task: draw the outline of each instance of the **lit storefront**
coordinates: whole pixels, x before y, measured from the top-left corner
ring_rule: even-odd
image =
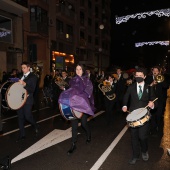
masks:
[[[52,51],[52,60],[55,65],[54,66],[55,69],[63,70],[64,69],[68,71],[73,71],[74,69],[74,55],[60,52],[56,51]]]

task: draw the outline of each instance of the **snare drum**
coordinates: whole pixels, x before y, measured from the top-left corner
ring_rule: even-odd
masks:
[[[15,82],[17,83],[12,82],[8,81],[10,82],[5,82],[1,87],[2,104],[3,107],[6,108],[11,108],[12,110],[16,110],[20,108],[25,104],[27,97],[27,93],[26,89],[23,88],[23,85],[19,84],[21,83]]]
[[[141,108],[137,109],[133,111],[129,114],[128,115],[126,118],[127,122],[129,126],[134,128],[137,127],[143,126],[146,122],[148,122],[151,116],[149,111],[145,108]]]
[[[60,112],[64,119],[69,120],[71,120],[79,118],[80,119],[83,115],[83,113],[76,111],[70,108],[69,106],[59,103]]]

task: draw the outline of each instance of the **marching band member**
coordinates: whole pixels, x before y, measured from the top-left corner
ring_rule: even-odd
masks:
[[[107,84],[103,86],[105,86],[106,90],[107,91],[103,91],[104,96],[106,97],[104,97],[106,112],[106,117],[107,125],[109,125],[113,123],[113,109],[115,104],[115,100],[116,94],[115,96],[116,87],[116,83],[114,82],[114,78],[113,74],[110,74],[106,76],[106,80],[103,82]],[[108,88],[110,89],[107,90],[107,88]]]
[[[77,111],[83,113],[83,116],[81,118],[81,124],[84,129],[86,133],[86,142],[87,144],[91,142],[91,132],[87,122],[87,119],[89,115],[94,115],[94,106],[93,91],[93,87],[92,83],[88,77],[86,76],[85,75],[85,71],[83,65],[79,64],[77,64],[76,69],[76,76],[71,79],[70,82],[70,88],[62,92],[59,98],[59,103],[66,104],[64,105],[69,105],[72,109]],[[70,155],[76,149],[77,135],[78,124],[79,120],[77,119],[73,119],[75,120],[71,120],[72,130],[72,143],[71,147],[68,151],[67,154]]]
[[[127,109],[129,100],[130,98],[130,102],[129,111],[131,112],[139,108],[143,108],[147,106],[152,109],[155,107],[156,103],[157,102],[154,103],[152,102],[156,97],[152,88],[151,87],[149,92],[148,86],[144,81],[144,80],[146,77],[146,72],[144,68],[138,68],[136,71],[135,76],[136,82],[129,86],[124,96],[123,102],[123,106],[122,108],[123,112],[127,112],[128,111]],[[129,164],[135,164],[138,159],[139,161],[140,152],[140,148],[141,146],[142,158],[145,162],[146,161],[149,159],[148,148],[148,144],[149,126],[149,122],[146,122],[144,125],[136,128],[130,127],[131,132],[132,148],[133,152],[133,156],[131,160],[130,159]]]
[[[117,76],[117,80],[114,81],[117,83],[116,94],[117,98],[116,96],[116,104],[117,112],[121,112],[122,114],[121,106],[122,108],[123,97],[125,93],[126,89],[126,79],[123,78],[122,71],[120,67],[117,67],[116,70]]]
[[[157,108],[151,111],[152,116],[151,121],[151,135],[156,136],[159,130],[160,130],[160,126],[163,121],[163,117],[165,108],[166,106],[167,90],[169,87],[169,86],[165,78],[161,73],[161,70],[159,66],[154,66],[152,69],[152,75],[146,77],[146,80],[145,80],[147,84],[151,84],[149,85],[154,87],[155,93],[158,98],[158,104]],[[160,82],[157,82],[159,81],[159,77],[157,81],[157,75],[158,76],[160,76]]]
[[[24,105],[24,106],[17,110],[19,126],[20,133],[19,137],[16,142],[17,142],[21,141],[25,139],[25,132],[24,128],[25,120],[27,120],[32,125],[37,135],[38,131],[37,125],[35,121],[31,112],[34,100],[33,95],[36,87],[37,81],[37,76],[30,72],[30,64],[27,62],[25,62],[21,63],[21,64],[23,75],[19,81],[19,83],[23,85],[23,87],[27,90],[28,96],[25,104]]]

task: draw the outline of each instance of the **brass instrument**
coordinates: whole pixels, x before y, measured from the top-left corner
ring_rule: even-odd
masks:
[[[35,63],[33,63],[32,66],[32,72],[39,78],[40,78],[42,71],[40,67]]]
[[[102,84],[101,82],[98,86],[98,87],[103,93],[104,95],[105,93],[106,92],[112,91],[111,90],[111,86],[110,82],[105,81],[104,80]],[[105,95],[109,100],[114,100],[116,96],[116,94],[114,93],[110,95]]]
[[[53,79],[56,79],[54,80],[56,84],[60,87],[64,87],[68,86],[68,83],[61,78],[63,77],[57,76]]]
[[[128,86],[132,84],[133,83],[132,79],[128,79],[127,81],[126,79],[126,85]]]
[[[155,76],[154,80],[158,83],[160,83],[164,81],[164,76],[162,74],[158,74],[160,75]]]

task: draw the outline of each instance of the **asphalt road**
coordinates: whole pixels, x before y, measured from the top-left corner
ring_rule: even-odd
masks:
[[[126,114],[119,114],[113,111],[114,121],[112,125],[107,126],[105,119],[105,112],[100,110],[97,111],[94,119],[90,119],[89,123],[92,133],[92,140],[90,144],[85,144],[86,138],[83,130],[80,125],[78,129],[79,132],[77,145],[77,149],[72,155],[68,156],[67,152],[71,145],[71,130],[70,123],[64,120],[59,113],[44,105],[42,105],[39,112],[33,110],[33,114],[39,126],[39,133],[36,137],[32,128],[32,127],[26,124],[26,138],[23,142],[15,143],[18,136],[18,129],[17,116],[15,111],[4,112],[2,117],[3,121],[3,129],[4,133],[0,137],[0,158],[9,155],[12,160],[11,170],[98,170],[96,169],[104,170],[137,170],[170,170],[170,158],[167,154],[167,148],[170,148],[170,93],[168,93],[168,97],[164,119],[164,127],[162,124],[162,131],[159,132],[158,136],[149,136],[149,153],[150,157],[149,161],[145,162],[141,159],[134,165],[129,165],[128,162],[132,155],[130,133],[126,121]]]

